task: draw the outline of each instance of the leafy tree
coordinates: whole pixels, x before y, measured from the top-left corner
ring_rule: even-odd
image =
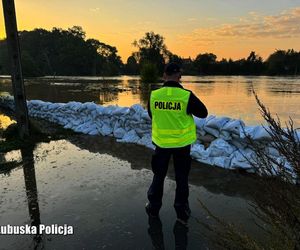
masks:
[[[138,54],[139,59],[139,63],[141,67],[145,64],[149,64],[150,63],[156,66],[158,71],[162,74],[165,62],[165,57],[167,57],[167,50],[166,46],[164,42],[164,37],[160,35],[153,32],[147,32],[144,37],[143,37],[137,41],[136,39],[133,43],[133,45],[139,49]]]
[[[151,63],[144,63],[141,70],[141,78],[142,82],[147,83],[156,83],[158,81],[158,77],[159,73],[155,64]]]
[[[183,58],[182,58],[179,56],[170,52],[168,52],[168,62],[172,62],[176,63],[182,67],[183,65],[183,60],[184,62]]]
[[[135,55],[132,55],[128,57],[127,62],[125,68],[125,73],[129,75],[135,75],[139,74],[139,66],[135,57],[133,56]]]
[[[269,57],[266,62],[267,68],[267,73],[271,75],[294,75],[299,74],[300,64],[300,52],[296,52],[292,49],[287,51],[282,50],[278,50],[269,56]]]
[[[101,42],[95,39],[85,39],[86,35],[82,28],[78,26],[75,26],[66,30],[54,27],[51,31],[40,29],[36,29],[32,31],[20,31],[20,41],[22,56],[23,71],[25,76],[61,75],[116,75],[121,73],[123,65],[119,56],[116,48]],[[0,53],[0,57],[1,73],[3,74],[8,73],[9,65],[8,57],[4,54]],[[0,52],[6,52],[6,39],[0,42]]]
[[[199,54],[196,58],[194,62],[194,64],[197,70],[198,73],[202,75],[205,74],[213,74],[213,71],[215,67],[216,61],[217,56],[215,54],[211,53],[207,53],[203,54]]]
[[[262,58],[259,56],[253,51],[252,51],[246,60],[245,67],[245,74],[256,75],[258,75],[262,73],[264,69],[264,66]]]

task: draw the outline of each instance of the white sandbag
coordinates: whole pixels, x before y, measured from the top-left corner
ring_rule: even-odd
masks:
[[[202,144],[193,144],[191,147],[191,156],[195,159],[197,159],[208,158],[209,154],[209,153],[204,147]]]
[[[110,135],[110,133],[111,135],[113,131],[111,130],[113,130],[112,127],[111,127],[105,123],[104,123],[102,127],[100,128],[98,128],[98,129],[101,134],[101,135],[106,136]]]
[[[67,124],[63,127],[66,129],[70,129],[74,126],[70,123]]]
[[[119,139],[123,138],[126,132],[125,129],[124,129],[120,127],[118,128],[116,128],[113,132],[115,138]]]
[[[229,144],[229,143],[222,139],[215,139],[210,145],[208,149],[210,158],[211,157],[229,156],[237,149],[235,147]]]
[[[112,116],[116,116],[127,115],[125,114],[129,113],[130,109],[127,107],[116,107],[114,111],[112,112]]]
[[[255,152],[251,149],[250,148],[246,148],[241,150],[236,150],[234,153],[234,157],[237,161],[242,162],[251,161],[255,160],[256,156]]]
[[[86,106],[87,108],[90,112],[95,110],[97,107],[97,105],[93,102],[89,102],[85,104],[87,105]]]
[[[88,126],[84,126],[83,128],[82,126],[81,132],[85,134],[89,134],[89,132],[90,132],[95,129],[96,129],[96,127],[92,128]]]
[[[230,168],[231,160],[232,158],[231,157],[221,156],[220,157],[216,157],[212,158],[213,165],[215,165],[215,166],[227,169]]]
[[[134,130],[130,130],[129,132],[125,133],[125,134],[122,139],[119,139],[116,141],[120,142],[135,143],[140,140],[140,138],[136,133]]]
[[[209,115],[208,117],[204,118],[205,122],[205,126],[206,124],[207,123],[211,120],[217,117],[214,115]]]
[[[146,121],[151,121],[151,119],[147,111],[143,111],[141,115],[141,119],[145,120]]]
[[[152,139],[150,134],[147,134],[145,135],[137,141],[137,144],[145,146],[148,148],[155,149],[155,147],[152,143]]]
[[[116,106],[110,105],[106,107],[102,110],[102,115],[104,115],[111,116],[114,111],[116,108]]]
[[[231,119],[233,120],[228,121],[222,128],[222,130],[224,130],[234,134],[240,135],[240,132],[245,125],[243,121],[239,120]]]
[[[276,157],[274,158],[280,157],[280,153],[279,152],[276,148],[269,146],[268,145],[265,149],[266,154],[271,155],[269,156]]]
[[[222,130],[220,134],[220,138],[224,139],[224,140],[228,141],[232,139],[231,133],[227,131],[223,130]]]
[[[28,111],[31,116],[45,119],[59,124],[74,131],[93,135],[100,134],[106,136],[112,136],[116,137],[118,141],[136,143],[150,148],[154,148],[151,138],[151,120],[146,110],[143,109],[141,105],[134,105],[130,108],[114,106],[103,107],[92,102],[88,103],[70,102],[65,104],[57,103],[43,102],[38,100],[28,101]],[[255,157],[255,153],[248,146],[245,138],[241,138],[242,134],[240,133],[244,128],[253,139],[258,141],[266,148],[266,152],[276,159],[280,157],[279,153],[270,142],[266,143],[268,135],[262,126],[246,127],[242,121],[238,120],[231,120],[226,117],[216,117],[211,115],[205,119],[201,119],[194,117],[197,128],[197,142],[192,146],[191,155],[197,161],[226,168],[237,168],[242,167],[248,169],[251,167],[244,155],[250,160]],[[12,97],[0,97],[0,105],[14,109],[14,103]],[[210,143],[209,147],[205,149],[201,142]],[[295,131],[295,136],[300,135],[299,131]],[[237,147],[240,151],[236,151]]]
[[[294,134],[294,135],[296,142],[300,143],[300,130],[298,129],[297,129]]]
[[[233,139],[228,141],[228,143],[234,146],[238,149],[245,149],[247,146],[246,142],[238,137],[237,139]]]
[[[221,128],[231,120],[230,118],[226,117],[216,117],[207,121],[205,126],[219,130],[221,130]]]
[[[204,128],[204,132],[205,131],[209,134],[214,136],[214,137],[218,138],[220,134],[219,130],[205,126]]]
[[[213,165],[213,159],[208,157],[206,158],[196,158],[195,160],[202,163],[209,165]]]
[[[97,127],[96,129],[92,130],[87,134],[91,135],[95,135],[99,134],[98,129],[97,131]]]
[[[252,169],[252,167],[250,163],[246,161],[242,161],[242,162],[237,160],[236,158],[232,158],[230,165],[230,169],[236,169],[240,168],[244,169],[248,171],[248,169]]]
[[[202,129],[202,131],[206,122],[206,120],[205,119],[201,119],[197,117],[194,116],[194,119],[197,129]]]
[[[213,137],[215,136],[208,134],[206,134],[203,136],[200,135],[197,137],[200,142],[205,143],[210,143],[216,139],[216,137]]]
[[[32,100],[30,101],[32,105],[39,106],[41,106],[45,103],[43,101],[39,100]]]
[[[140,114],[143,113],[144,109],[140,104],[134,104],[133,107],[132,105],[130,109],[134,110],[135,112]]]
[[[262,126],[246,126],[243,131],[242,129],[240,132],[240,137],[244,139],[246,136],[247,135],[254,140],[270,140],[271,138],[268,132],[266,131],[269,129]]]

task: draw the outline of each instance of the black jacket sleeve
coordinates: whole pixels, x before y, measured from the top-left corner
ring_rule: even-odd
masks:
[[[149,117],[152,118],[152,116],[150,108],[150,99],[148,102],[147,109]]]
[[[195,116],[201,118],[206,118],[208,114],[208,112],[206,106],[191,92],[187,108],[187,113]]]

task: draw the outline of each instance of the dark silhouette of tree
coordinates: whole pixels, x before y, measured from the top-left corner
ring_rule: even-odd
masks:
[[[245,74],[256,75],[260,75],[264,70],[264,66],[262,58],[259,56],[253,51],[252,51],[246,60],[245,64],[245,68],[244,70]]]
[[[62,75],[116,75],[121,73],[123,65],[116,48],[101,42],[95,39],[90,39],[86,40],[86,35],[83,29],[79,26],[75,26],[66,30],[56,27],[49,31],[42,29],[36,29],[32,31],[21,31],[19,34],[22,53],[22,61],[24,76]],[[0,55],[1,74],[9,74],[9,62],[7,56],[6,40],[0,40]]]
[[[139,65],[134,55],[132,55],[128,57],[127,62],[125,66],[125,74],[132,75],[138,75],[139,73]]]
[[[65,30],[60,28],[54,27],[50,32],[44,29],[38,28],[31,31],[23,31],[19,32],[22,57],[22,64],[25,77],[26,76],[65,75],[79,75],[104,76],[124,74],[133,75],[140,74],[142,71],[147,73],[147,80],[152,71],[158,75],[152,78],[156,80],[158,76],[162,74],[165,63],[171,62],[175,62],[182,66],[183,74],[188,75],[300,75],[300,53],[292,49],[286,50],[278,50],[271,54],[265,62],[255,51],[251,51],[248,57],[235,60],[224,58],[218,61],[216,55],[212,53],[200,53],[195,59],[189,58],[183,58],[173,53],[167,49],[164,37],[151,31],[146,33],[143,37],[133,42],[133,44],[138,50],[129,57],[125,65],[122,62],[116,47],[104,43],[95,39],[86,39],[86,32],[79,26],[74,26]],[[6,38],[0,41],[0,74],[10,74],[10,65],[7,51]]]
[[[195,67],[197,71],[200,75],[209,75],[214,73],[214,71],[216,63],[217,56],[215,54],[211,53],[207,53],[203,54],[199,54],[196,58],[194,62]]]
[[[183,63],[184,59],[177,55],[170,52],[168,52],[167,59],[168,62],[172,62],[176,63],[182,67],[183,65]]]
[[[140,69],[144,64],[151,64],[155,65],[159,73],[162,73],[164,65],[165,65],[165,59],[168,55],[168,52],[166,46],[164,42],[164,37],[151,31],[152,32],[147,32],[142,38],[133,42],[133,45],[138,48],[138,53]]]
[[[271,75],[299,75],[300,63],[300,52],[295,52],[293,49],[285,51],[283,50],[278,50],[273,53],[269,57],[266,61],[267,73]]]

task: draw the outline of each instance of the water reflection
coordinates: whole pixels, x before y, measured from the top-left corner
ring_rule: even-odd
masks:
[[[159,218],[153,218],[149,217],[148,220],[149,227],[148,230],[148,234],[150,237],[152,244],[152,249],[157,250],[163,250],[166,248],[165,247],[162,222]],[[174,240],[175,250],[186,250],[188,245],[188,227],[184,226],[180,222],[176,221],[173,227]]]
[[[17,122],[16,121],[5,115],[0,113],[0,129],[4,130],[12,124]]]
[[[149,217],[148,220],[149,227],[148,229],[148,233],[151,239],[152,245],[154,250],[164,250],[165,248],[163,232],[162,227],[162,223],[160,219],[158,218],[153,218]]]
[[[233,197],[242,197],[251,201],[253,192],[253,187],[257,186],[258,181],[254,178],[250,176],[240,174],[236,172],[225,170],[215,167],[210,166],[194,161],[193,160],[191,171],[189,178],[189,183],[196,186],[202,186],[211,193],[218,194],[222,194]],[[117,143],[114,138],[108,137],[79,135],[68,139],[71,143],[83,150],[87,150],[93,153],[108,154],[125,161],[130,162],[132,170],[140,170],[146,167],[150,170],[151,168],[150,164],[151,160],[152,150],[144,148],[146,147],[133,144],[129,144]],[[167,176],[173,180],[175,180],[175,174],[172,167],[170,167]],[[171,158],[170,166],[173,164]]]
[[[25,184],[27,201],[28,205],[28,209],[31,223],[31,226],[34,226],[38,228],[41,223],[40,214],[39,204],[38,199],[38,193],[36,179],[34,161],[34,157],[33,153],[34,147],[32,145],[25,148],[21,148],[21,152],[23,163],[23,171]],[[33,236],[33,249],[39,249],[43,243],[43,236],[39,234],[39,230],[37,234]]]
[[[176,221],[174,225],[173,230],[175,241],[175,249],[178,250],[186,250],[188,245],[188,227],[183,226],[180,222]]]
[[[241,76],[211,76],[205,77],[187,76],[183,76],[182,81],[183,85],[194,92],[208,107],[209,113],[220,116],[227,116],[243,120],[250,125],[262,124],[263,120],[258,110],[257,105],[251,91],[252,84],[260,98],[275,115],[276,112],[282,120],[286,120],[291,116],[294,120],[296,124],[300,124],[300,111],[298,107],[300,94],[300,77],[263,77],[249,76],[245,77]],[[139,103],[146,107],[148,100],[151,88],[156,88],[160,84],[143,84],[138,77],[119,76],[106,78],[92,77],[56,77],[36,78],[26,79],[26,91],[29,99],[40,99],[45,101],[58,102],[65,102],[74,101],[87,102],[92,101],[96,103],[107,105],[116,104],[120,106],[130,106],[134,104]],[[0,76],[0,92],[11,92],[11,87],[10,80]]]
[[[112,102],[118,98],[118,94],[117,92],[107,91],[101,91],[99,94],[99,104],[109,103]]]
[[[32,148],[23,149],[21,153],[24,163],[23,167],[29,215],[33,225],[38,225],[41,221],[40,207],[43,211],[43,222],[74,224],[76,230],[74,236],[66,237],[62,240],[55,236],[41,238],[37,235],[30,243],[40,247],[45,245],[52,249],[61,249],[66,242],[74,249],[86,247],[93,249],[104,247],[111,249],[142,249],[151,249],[144,243],[151,239],[153,246],[169,249],[175,245],[179,249],[204,249],[210,244],[201,237],[203,231],[194,218],[201,218],[206,221],[197,202],[197,198],[205,199],[209,207],[215,208],[225,218],[232,216],[238,221],[242,220],[243,224],[248,226],[247,207],[246,205],[256,184],[251,178],[220,169],[209,167],[199,163],[193,162],[190,178],[193,216],[189,231],[173,223],[175,218],[171,208],[173,200],[171,195],[166,195],[161,215],[165,224],[146,222],[147,216],[143,208],[146,189],[152,177],[150,171],[144,171],[145,168],[150,169],[151,151],[141,146],[117,143],[110,137],[75,135],[69,139],[70,143],[64,140],[56,142],[38,144],[34,152],[36,161],[34,166]],[[18,211],[9,212],[11,198],[14,204],[23,199],[17,188],[15,193],[6,194],[3,205],[9,220],[15,223],[21,222],[26,214],[22,213],[18,217],[14,216]],[[174,189],[174,177],[173,168],[170,168],[166,182],[166,192],[171,193]],[[19,171],[13,171],[10,178],[2,178],[11,182],[22,176]],[[25,243],[23,239],[15,237],[12,241]],[[40,162],[36,157],[41,157],[45,153],[46,157]],[[214,195],[219,193],[228,194],[228,196]],[[38,185],[37,187],[36,172],[38,176]],[[236,211],[240,215],[236,218]],[[24,182],[22,178],[20,185]],[[38,196],[38,187],[40,192]]]

